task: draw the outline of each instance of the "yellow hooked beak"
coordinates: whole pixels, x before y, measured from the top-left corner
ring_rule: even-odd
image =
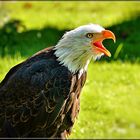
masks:
[[[111,53],[103,46],[102,41],[105,39],[113,39],[114,43],[116,40],[114,33],[108,30],[105,30],[101,32],[102,33],[97,34],[95,38],[94,38],[92,42],[93,50],[97,52],[95,53],[104,53],[106,56],[111,57]]]

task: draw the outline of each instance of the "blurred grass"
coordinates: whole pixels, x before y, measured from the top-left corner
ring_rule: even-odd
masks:
[[[139,109],[140,101],[140,96],[139,92],[140,84],[139,80],[140,78],[140,74],[137,73],[140,68],[140,64],[124,63],[117,61],[118,62],[104,63],[95,63],[89,67],[88,74],[88,79],[82,93],[81,100],[81,108],[79,117],[75,125],[71,138],[128,138],[140,138],[140,118],[139,120],[140,113]]]
[[[91,22],[100,24],[104,26],[104,27],[108,26],[112,26],[112,25],[117,23],[117,24],[122,22],[122,21],[130,19],[132,17],[137,16],[140,11],[139,4],[139,2],[90,2],[92,1],[85,2],[78,2],[32,2],[28,3],[22,2],[14,2],[9,5],[9,4],[4,6],[9,8],[11,18],[15,19],[19,19],[22,20],[27,27],[28,29],[41,28],[44,26],[48,26],[55,27],[60,28],[58,29],[73,28],[79,26],[82,24],[92,23]]]
[[[140,137],[140,112],[139,114],[140,106],[140,97],[139,93],[140,83],[140,75],[139,71],[140,67],[139,63],[140,57],[139,45],[140,35],[139,31],[140,23],[140,2],[110,2],[79,2],[81,1],[73,2],[14,2],[3,2],[0,6],[0,11],[6,12],[5,16],[0,16],[1,20],[0,37],[0,80],[2,80],[9,69],[41,49],[53,45],[55,45],[65,31],[72,29],[80,25],[91,23],[95,23],[100,24],[108,29],[112,30],[115,34],[117,38],[116,44],[109,40],[104,41],[105,46],[111,51],[113,57],[109,58],[104,57],[99,61],[95,62],[91,62],[88,71],[88,76],[87,81],[81,96],[81,110],[78,119],[75,124],[72,134],[70,138],[136,138]]]

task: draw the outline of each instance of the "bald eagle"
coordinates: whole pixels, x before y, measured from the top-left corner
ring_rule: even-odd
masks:
[[[115,35],[110,31],[105,29],[99,25],[93,24],[87,24],[79,27],[73,30],[66,32],[57,44],[53,47],[47,48],[38,52],[23,62],[11,68],[3,80],[0,84],[0,137],[17,137],[21,138],[26,137],[35,137],[58,138],[66,138],[70,134],[76,118],[79,112],[80,106],[80,94],[86,80],[87,67],[89,63],[92,58],[95,60],[104,54],[107,56],[111,56],[110,52],[103,46],[102,41],[105,39],[113,39],[115,42]]]

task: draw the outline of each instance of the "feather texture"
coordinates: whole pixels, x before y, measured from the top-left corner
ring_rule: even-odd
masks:
[[[55,51],[51,48],[39,52],[20,64],[12,68],[8,73],[5,78],[0,85],[0,137],[48,137],[65,138],[67,134],[69,134],[79,111],[79,103],[80,101],[79,96],[82,88],[86,79],[86,72],[82,73],[81,77],[79,79],[78,76],[79,72],[74,74],[69,71],[66,67],[62,65],[57,61],[57,57],[54,54]]]

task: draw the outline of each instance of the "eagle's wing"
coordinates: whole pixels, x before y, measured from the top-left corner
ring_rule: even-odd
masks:
[[[1,82],[0,89],[0,130],[3,131],[3,127],[8,134],[7,135],[15,136],[16,135],[25,136],[31,131],[37,131],[34,129],[41,129],[47,126],[48,127],[52,125],[55,121],[60,112],[63,108],[70,91],[71,81],[71,75],[69,71],[65,67],[61,66],[56,62],[54,58],[50,57],[49,58],[45,57],[45,53],[42,54],[32,58],[20,65],[16,66],[10,70],[5,79]]]

